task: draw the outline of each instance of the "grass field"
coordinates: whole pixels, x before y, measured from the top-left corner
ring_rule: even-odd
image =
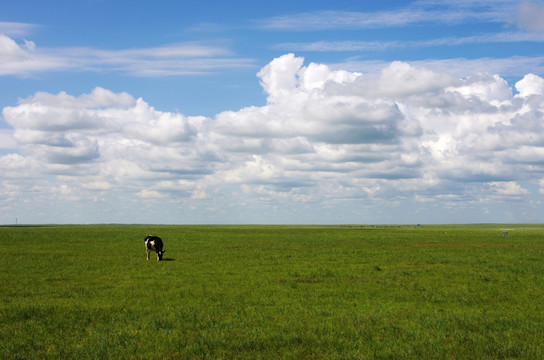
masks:
[[[392,226],[189,226],[96,225],[82,226],[0,227],[0,359],[125,359],[129,358],[162,359],[544,359],[544,225]],[[144,237],[150,234],[160,235],[165,243],[165,261],[145,260]],[[508,229],[509,234],[502,237],[502,229]]]

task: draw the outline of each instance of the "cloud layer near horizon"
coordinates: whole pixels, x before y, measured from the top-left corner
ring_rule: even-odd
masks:
[[[1,186],[0,195],[4,212],[14,203],[33,194],[33,201],[104,202],[115,200],[129,208],[140,201],[183,205],[188,209],[204,208],[209,212],[228,211],[229,206],[277,206],[294,207],[303,204],[321,208],[336,207],[351,202],[363,202],[368,205],[409,201],[423,206],[435,202],[451,207],[505,201],[525,200],[544,192],[544,78],[529,73],[512,87],[498,75],[477,73],[460,78],[449,73],[398,62],[390,63],[378,72],[369,74],[330,69],[327,65],[312,63],[305,66],[302,58],[287,54],[273,60],[257,74],[267,97],[267,105],[220,113],[213,118],[160,111],[127,93],[115,93],[101,87],[82,95],[38,93],[2,110],[5,120],[12,126],[17,149],[0,157]]]

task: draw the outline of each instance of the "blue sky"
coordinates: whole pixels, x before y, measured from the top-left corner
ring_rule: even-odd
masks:
[[[544,207],[544,1],[461,0],[381,1],[278,1],[268,4],[251,1],[9,1],[4,1],[0,21],[0,224],[27,223],[402,223],[543,222]]]

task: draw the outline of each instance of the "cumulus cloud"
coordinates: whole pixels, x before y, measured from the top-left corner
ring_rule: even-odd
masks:
[[[431,59],[403,62],[418,68],[423,68],[437,72],[451,75],[460,78],[466,77],[468,75],[482,73],[499,74],[503,77],[516,78],[522,77],[529,73],[539,74],[544,73],[544,57],[532,57],[515,56],[507,58],[481,58],[471,59],[461,58],[439,59]],[[360,60],[353,58],[341,63],[328,65],[332,69],[342,69],[347,71],[373,73],[379,71],[388,65],[388,62],[373,60]]]
[[[15,140],[13,138],[13,134],[12,130],[6,129],[0,129],[0,149],[15,149],[17,145],[16,144]]]
[[[516,83],[516,88],[518,91],[520,97],[527,97],[531,95],[544,95],[544,79],[536,75],[532,74],[527,74],[523,79]]]
[[[97,87],[91,93],[78,96],[72,96],[65,93],[53,94],[38,93],[26,99],[22,99],[17,106],[4,108],[3,113],[4,118],[14,129],[14,138],[26,157],[39,160],[49,173],[58,174],[74,174],[97,177],[94,183],[103,185],[86,187],[97,189],[103,188],[105,183],[119,184],[130,179],[134,181],[154,177],[159,179],[181,170],[190,174],[195,171],[201,174],[203,165],[197,162],[198,158],[193,155],[199,150],[182,146],[178,144],[189,144],[196,135],[196,127],[205,119],[201,117],[187,118],[180,114],[165,113],[155,110],[141,99],[135,99],[127,93],[116,93]],[[194,162],[194,166],[189,166],[189,162]]]
[[[229,213],[229,208],[241,203],[247,206],[311,204],[324,209],[356,202],[375,204],[386,202],[393,206],[409,199],[423,207],[444,200],[451,208],[501,198],[519,200],[532,195],[528,182],[541,189],[544,170],[544,111],[543,78],[530,73],[515,84],[516,94],[506,81],[498,75],[479,73],[458,77],[446,72],[395,61],[373,73],[354,72],[312,63],[305,65],[303,58],[288,54],[273,60],[257,74],[267,97],[267,104],[218,113],[214,118],[158,111],[142,99],[100,88],[81,95],[37,93],[3,110],[3,117],[12,128],[17,152],[0,156],[0,170],[3,183],[0,192],[8,193],[37,191],[72,201],[81,201],[86,198],[99,202],[111,196],[128,206],[136,200],[181,203],[192,209],[206,208]],[[22,182],[20,174],[44,175],[39,191],[34,181]]]

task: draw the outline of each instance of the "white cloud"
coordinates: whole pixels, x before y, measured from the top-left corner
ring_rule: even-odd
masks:
[[[16,147],[16,143],[14,139],[13,138],[13,131],[9,129],[0,129],[0,149],[15,149]]]
[[[523,97],[527,97],[531,95],[544,95],[544,79],[536,75],[532,74],[527,74],[524,78],[516,83],[515,86],[519,93],[519,96]]]
[[[520,185],[513,181],[507,182],[491,182],[490,185],[496,192],[498,195],[513,196],[526,195],[530,192],[526,189],[521,187]]]
[[[282,205],[329,209],[352,203],[364,203],[369,209],[381,203],[395,208],[409,201],[425,208],[446,200],[449,208],[493,201],[516,201],[534,195],[519,183],[543,178],[544,170],[543,78],[530,74],[516,84],[517,96],[501,76],[479,73],[457,77],[448,72],[396,61],[374,73],[353,72],[313,63],[305,65],[302,58],[287,54],[272,61],[259,72],[260,81],[268,96],[266,105],[219,113],[213,118],[160,111],[126,93],[115,93],[102,88],[80,95],[37,93],[3,110],[3,117],[12,127],[17,153],[0,156],[0,198],[15,199],[13,194],[40,193],[43,198],[57,198],[75,202],[90,199],[98,204],[106,198],[130,208],[137,201],[158,200],[181,204],[187,209],[206,209],[233,214],[231,207],[242,202],[249,207]]]
[[[524,28],[535,31],[544,31],[544,4],[533,3],[532,1],[522,1],[518,7],[518,25]]]
[[[265,92],[268,93],[270,102],[291,96],[296,91],[297,83],[297,73],[302,65],[303,59],[294,57],[294,54],[289,54],[273,60],[258,73],[258,76],[261,80],[261,84]]]
[[[161,199],[165,198],[165,195],[160,193],[156,191],[144,189],[142,190],[136,194],[138,196],[145,199]]]
[[[532,57],[515,56],[507,58],[483,58],[471,59],[461,58],[439,59],[431,59],[411,61],[404,62],[414,66],[452,75],[456,77],[462,78],[468,75],[480,73],[499,74],[505,77],[513,77],[518,78],[530,73],[539,74],[544,72],[544,57]],[[330,68],[335,69],[342,69],[350,71],[359,71],[372,73],[380,70],[388,66],[390,62],[378,61],[374,60],[368,61],[355,58],[351,58],[344,62],[335,64],[329,64]]]
[[[113,188],[112,184],[107,181],[92,181],[90,182],[85,182],[81,184],[81,187],[85,189],[100,191],[105,191],[113,189]]]
[[[421,23],[435,23],[456,24],[476,21],[481,22],[500,22],[509,23],[511,14],[515,12],[515,2],[504,0],[495,0],[493,1],[417,1],[408,6],[391,10],[372,12],[340,11],[322,11],[276,16],[256,21],[257,27],[269,30],[286,31],[308,31],[338,29],[361,29],[395,27]]]
[[[0,21],[0,34],[3,34],[7,36],[16,37],[22,37],[27,35],[32,29],[36,27],[35,25],[26,23],[12,22],[4,22]]]
[[[171,44],[157,47],[110,50],[91,48],[74,47],[58,48],[40,48],[33,41],[25,40],[23,44],[19,44],[6,35],[0,33],[0,75],[28,76],[37,72],[50,71],[112,71],[125,73],[135,76],[151,77],[209,73],[219,69],[230,69],[245,68],[253,66],[251,59],[235,57],[225,45],[191,42]]]
[[[16,179],[14,185],[22,179],[25,178],[32,178],[34,179],[40,176],[43,171],[43,169],[37,160],[31,157],[27,157],[14,153],[0,156],[0,171],[5,182],[8,179]]]
[[[441,46],[454,46],[471,44],[500,43],[531,42],[539,43],[544,42],[544,34],[536,32],[504,32],[488,34],[456,37],[437,38],[428,40],[406,41],[362,41],[352,40],[330,41],[300,42],[291,42],[276,44],[273,48],[287,51],[338,52],[382,51],[392,49],[412,49]]]
[[[10,38],[0,33],[0,48],[1,50],[0,55],[3,62],[7,62],[13,60],[23,59],[25,56],[25,52]]]
[[[38,72],[55,69],[64,68],[71,68],[65,59],[37,52],[35,44],[25,40],[25,45],[21,46],[9,37],[0,33],[0,75],[27,75],[34,72]]]

